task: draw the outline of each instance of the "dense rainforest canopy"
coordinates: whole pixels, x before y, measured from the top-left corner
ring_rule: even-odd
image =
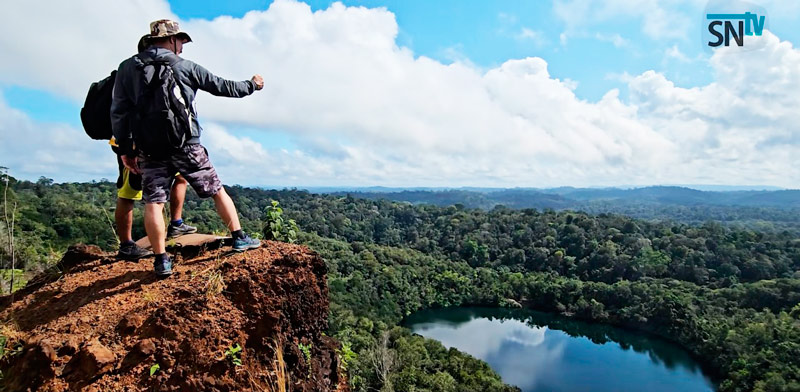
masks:
[[[438,206],[356,198],[350,195],[318,195],[296,190],[274,191],[235,187],[227,188],[239,209],[245,231],[261,232],[272,200],[279,201],[286,217],[295,220],[302,231],[299,240],[322,254],[328,263],[331,294],[330,332],[342,341],[353,388],[358,391],[376,390],[421,391],[511,391],[485,363],[395,326],[407,315],[419,309],[463,305],[503,306],[512,304],[650,332],[680,343],[719,378],[721,391],[800,391],[800,259],[800,238],[791,230],[757,230],[714,223],[686,224],[679,219],[650,221],[613,214],[512,208],[470,209],[462,205]],[[46,178],[36,183],[11,179],[3,212],[15,217],[15,267],[29,275],[49,267],[67,245],[77,242],[93,243],[112,249],[116,243],[112,223],[115,189],[112,183],[55,184]],[[223,231],[210,200],[200,200],[190,191],[184,217],[205,232]],[[11,268],[8,226],[0,226],[0,257],[5,269]],[[134,234],[144,236],[139,209]]]

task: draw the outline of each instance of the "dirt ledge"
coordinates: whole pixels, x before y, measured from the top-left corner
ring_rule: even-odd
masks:
[[[0,298],[1,335],[8,337],[7,351],[0,363],[6,391],[277,391],[282,368],[286,372],[284,384],[287,391],[345,391],[347,382],[339,367],[339,343],[323,334],[326,329],[329,304],[325,262],[317,254],[302,246],[266,241],[261,248],[243,253],[229,253],[226,248],[181,249],[175,257],[175,273],[168,279],[156,279],[150,258],[136,262],[118,261],[95,246],[76,245],[70,248],[59,264],[59,268],[40,275],[12,297]],[[238,355],[231,353],[237,345],[243,349]],[[157,365],[158,369],[151,377],[151,368]]]

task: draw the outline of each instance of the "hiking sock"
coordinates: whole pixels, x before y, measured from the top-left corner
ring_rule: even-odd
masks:
[[[155,254],[155,261],[158,262],[162,262],[169,261],[170,259],[168,254],[166,253],[162,253],[160,254]]]
[[[120,242],[120,248],[128,246],[132,246],[135,245],[135,242],[131,240],[127,240],[127,241]]]
[[[183,219],[178,219],[176,220],[172,220],[170,224],[174,227],[178,227],[182,225],[184,223]]]
[[[230,232],[233,239],[234,240],[245,237],[244,236],[244,234],[242,230],[240,229],[238,230]]]

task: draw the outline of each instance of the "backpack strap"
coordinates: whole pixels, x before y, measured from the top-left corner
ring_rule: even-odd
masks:
[[[173,69],[173,76],[174,74],[174,66],[185,60],[173,53],[169,55],[165,56],[165,60],[156,60],[149,55],[148,51],[143,51],[134,56],[137,62],[137,66],[141,69],[149,65],[161,64],[168,65]],[[180,79],[176,75],[174,78],[175,82],[179,87],[181,98],[184,101],[180,103],[185,109],[189,118],[189,128],[193,127],[192,123],[192,118],[196,118],[193,105],[188,100],[184,94],[183,89],[183,85]]]

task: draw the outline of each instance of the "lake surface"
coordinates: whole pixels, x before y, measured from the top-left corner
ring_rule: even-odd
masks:
[[[451,308],[418,312],[408,317],[404,324],[417,334],[440,341],[445,347],[454,347],[487,362],[502,378],[505,383],[518,386],[525,392],[635,392],[678,392],[715,391],[716,387],[689,354],[677,345],[648,335],[606,325],[583,322],[549,314],[519,309]]]

